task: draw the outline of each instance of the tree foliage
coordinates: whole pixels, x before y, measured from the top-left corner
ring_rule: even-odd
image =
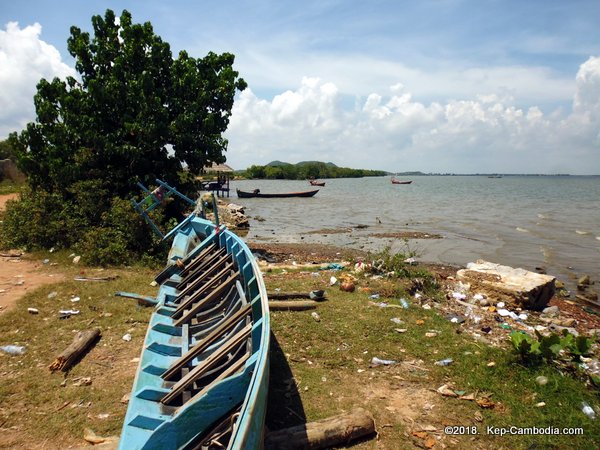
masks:
[[[125,10],[117,21],[113,11],[107,10],[104,17],[92,17],[93,37],[73,25],[67,48],[75,60],[80,80],[70,77],[64,81],[57,78],[51,81],[40,80],[34,100],[38,121],[29,123],[21,135],[11,134],[10,141],[16,151],[20,168],[27,174],[32,187],[64,194],[74,182],[92,179],[102,180],[113,193],[122,196],[130,195],[137,179],[148,184],[158,177],[177,184],[183,165],[196,174],[210,162],[224,163],[227,141],[222,136],[228,125],[236,90],[243,90],[247,85],[233,69],[234,55],[227,53],[218,55],[211,52],[205,58],[192,58],[184,50],[174,60],[169,45],[156,35],[150,23],[134,24],[130,13]]]
[[[285,163],[264,166],[256,165],[252,165],[246,169],[246,177],[254,179],[293,179],[300,180],[304,179],[335,178],[357,178],[369,176],[383,176],[388,173],[382,171],[345,168],[321,162],[312,161],[293,165]]]
[[[127,199],[140,192],[134,183],[139,180],[149,187],[157,177],[175,186],[190,197],[195,195],[195,179],[190,174],[199,173],[204,166],[224,162],[228,143],[222,136],[228,125],[236,91],[246,89],[246,83],[233,69],[234,55],[209,53],[204,58],[195,58],[182,51],[174,59],[169,45],[156,35],[150,23],[134,24],[130,13],[124,10],[118,19],[112,10],[107,10],[104,16],[92,16],[93,34],[71,26],[68,48],[75,61],[78,78],[40,80],[34,100],[37,121],[28,124],[20,134],[10,134],[9,142],[19,167],[27,176],[31,191],[51,200],[61,212],[62,225],[76,226],[77,230],[51,225],[48,229],[58,229],[63,235],[45,233],[43,242],[29,238],[10,239],[12,245],[36,246],[77,245],[84,235],[87,243],[95,242],[93,227],[105,228],[113,222],[106,215],[116,211],[116,198]],[[7,228],[17,224],[16,214],[8,213]],[[124,206],[120,204],[117,209],[122,218]],[[130,242],[124,248],[134,251]],[[104,254],[101,260],[110,261]],[[27,201],[36,203],[30,196]]]

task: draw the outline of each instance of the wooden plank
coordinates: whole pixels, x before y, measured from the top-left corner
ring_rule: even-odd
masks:
[[[247,326],[230,339],[221,347],[214,352],[205,360],[197,366],[178,382],[173,387],[171,391],[166,396],[161,399],[161,403],[167,405],[172,402],[175,398],[182,394],[184,390],[199,378],[216,362],[232,350],[251,334],[252,324],[248,324]]]
[[[209,273],[217,269],[218,267],[223,265],[228,259],[232,259],[231,255],[225,254],[217,258],[212,258],[210,262],[210,267],[207,269],[208,264],[200,266],[188,274],[176,287],[179,291],[186,286],[185,285],[191,282],[196,282],[200,278],[205,277],[207,273]]]
[[[217,266],[215,265],[207,271],[187,285],[184,289],[179,292],[177,299],[183,298],[187,295],[192,291],[198,288],[201,283],[205,281],[205,279],[215,272],[222,269],[222,266]],[[232,260],[230,265],[234,265]]]
[[[233,268],[233,262],[225,266],[222,271],[217,274],[211,279],[209,280],[195,292],[186,299],[180,303],[171,317],[175,318],[179,317],[187,307],[193,303],[203,294],[204,294],[211,289],[230,272]],[[180,297],[177,297],[176,301],[179,300]]]
[[[242,318],[250,313],[251,308],[249,304],[247,305],[225,320],[210,334],[203,339],[194,346],[185,354],[172,364],[166,372],[162,376],[162,378],[168,381],[183,367],[199,355],[217,340],[217,338],[221,336],[235,326]]]
[[[227,288],[239,277],[239,272],[235,272],[226,280],[203,299],[198,302],[194,305],[181,316],[174,324],[176,326],[180,326],[184,323],[191,319],[192,316],[199,312],[201,308],[211,301],[218,297]]]

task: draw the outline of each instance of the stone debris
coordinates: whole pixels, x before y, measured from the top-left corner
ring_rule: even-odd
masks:
[[[468,264],[466,269],[462,269],[457,272],[457,278],[464,283],[468,283],[471,289],[476,289],[481,292],[518,307],[535,310],[542,310],[548,303],[555,293],[555,277],[528,271],[520,268],[515,268],[481,260]]]

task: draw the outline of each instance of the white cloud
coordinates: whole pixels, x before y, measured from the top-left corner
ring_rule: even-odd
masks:
[[[50,80],[56,76],[63,78],[69,75],[75,75],[75,70],[62,62],[60,54],[56,48],[40,40],[42,28],[40,24],[36,23],[21,29],[17,22],[9,22],[4,30],[0,30],[0,139],[4,139],[11,131],[20,131],[28,122],[33,120],[35,116],[33,98],[36,92],[36,85],[42,77]]]
[[[228,136],[230,140],[229,160],[234,166],[242,168],[254,163],[263,164],[276,159],[294,162],[313,159],[330,160],[340,165],[396,171],[415,170],[447,172],[578,173],[583,174],[600,173],[600,58],[593,57],[580,66],[576,79],[572,112],[565,116],[557,112],[545,115],[539,107],[531,106],[525,109],[515,106],[515,97],[506,93],[484,93],[471,100],[453,100],[443,104],[435,102],[425,105],[414,100],[403,84],[396,83],[384,92],[372,92],[352,109],[342,108],[341,94],[337,88],[316,78],[304,78],[299,88],[277,96],[271,101],[260,99],[249,90],[241,94],[234,108]]]

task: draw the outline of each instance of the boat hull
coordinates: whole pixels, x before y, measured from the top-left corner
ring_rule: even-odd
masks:
[[[236,189],[238,198],[280,198],[303,197],[312,197],[320,190],[303,191],[299,192],[283,193],[269,193],[251,192],[243,191]]]
[[[144,343],[121,435],[119,449],[183,449],[201,447],[209,441],[230,449],[262,449],[268,387],[268,358],[270,331],[268,301],[260,270],[251,252],[242,240],[224,227],[216,227],[213,223],[192,215],[175,233],[167,267],[155,278],[160,284],[156,307],[152,315]]]

